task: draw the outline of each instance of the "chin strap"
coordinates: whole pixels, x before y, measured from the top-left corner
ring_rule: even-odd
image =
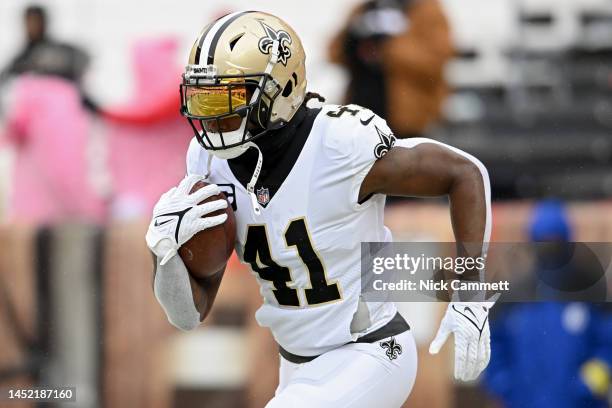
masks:
[[[257,163],[252,176],[247,186],[248,194],[250,198],[252,207],[254,212],[257,216],[261,214],[261,208],[259,204],[254,190],[261,171],[263,160],[263,154],[257,145],[253,142],[245,143],[245,146],[254,147],[258,152],[258,156]],[[275,65],[278,63],[280,41],[275,40],[272,46],[269,60],[265,70],[264,71],[265,74],[270,74]],[[211,172],[211,165],[213,157],[213,154],[209,154],[208,158],[206,178],[208,178]],[[261,86],[263,85],[264,78],[260,79],[259,87],[254,92],[251,98],[254,100],[259,96]]]
[[[264,74],[270,74],[277,63],[278,62],[280,41],[276,40],[273,43],[270,54],[270,58],[264,71]],[[252,101],[257,99],[261,93],[260,88],[262,87],[265,80],[265,76],[261,76],[263,77],[259,80],[259,86],[255,90],[251,98]]]
[[[256,216],[261,215],[261,208],[259,204],[254,190],[261,171],[263,160],[263,155],[259,147],[254,142],[250,142],[245,145],[247,146],[254,147],[258,152],[258,157],[256,166],[252,176],[247,186],[247,190],[250,197],[253,210]],[[265,74],[270,74],[278,61],[280,41],[275,40],[272,46],[269,60],[265,70],[264,71]],[[255,99],[259,96],[260,88],[263,84],[264,78],[260,80],[259,86],[255,91],[251,99]]]
[[[209,153],[208,155],[207,164],[207,171],[205,175],[204,176],[205,179],[207,179],[210,177],[212,165],[212,161],[214,157],[214,155]]]
[[[247,186],[247,190],[250,197],[253,210],[256,215],[260,215],[261,209],[254,191],[255,186],[259,177],[261,171],[263,160],[263,155],[261,151],[257,145],[251,142],[246,145],[256,148],[258,152],[258,157],[256,166],[252,176]]]
[[[280,41],[278,40],[274,40],[273,43],[271,51],[271,55],[270,60],[268,64],[267,71],[269,68],[270,72],[272,68],[278,61],[278,59],[280,54],[279,50],[280,46]]]
[[[251,203],[255,215],[260,215],[261,209],[254,191],[256,184],[260,175],[263,162],[263,155],[260,149],[254,142],[249,142],[244,145],[257,149],[258,153],[257,163],[250,180],[247,185],[247,189],[248,193]],[[212,163],[214,155],[209,153],[207,161],[207,169],[204,178],[208,179],[211,173]]]

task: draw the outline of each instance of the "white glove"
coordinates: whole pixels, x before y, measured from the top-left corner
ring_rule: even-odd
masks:
[[[197,204],[204,200],[221,192],[216,184],[210,184],[189,195],[189,193],[196,182],[205,180],[202,176],[191,175],[183,179],[178,186],[173,188],[161,196],[153,211],[153,218],[149,226],[146,236],[146,241],[149,248],[157,257],[162,259],[160,264],[164,265],[174,256],[178,253],[178,249],[198,232],[224,223],[227,218],[227,214],[205,217],[205,215],[218,210],[227,208],[228,204],[226,200],[220,199],[202,204]]]
[[[455,347],[455,365],[454,372],[455,378],[465,381],[475,380],[481,372],[487,367],[490,359],[490,331],[488,317],[488,313],[494,302],[451,302],[448,307],[439,329],[429,348],[430,354],[437,354],[451,333],[454,333]]]

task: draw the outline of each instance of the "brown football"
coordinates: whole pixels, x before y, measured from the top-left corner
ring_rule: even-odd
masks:
[[[236,227],[234,214],[230,203],[226,209],[213,212],[207,216],[227,213],[228,217],[225,223],[196,233],[193,237],[179,248],[179,253],[189,272],[196,278],[201,278],[209,276],[219,271],[225,266],[233,251],[236,234]],[[189,194],[191,194],[209,184],[200,180],[195,184]],[[201,202],[202,203],[222,199],[227,200],[226,196],[221,192],[219,195],[213,196]]]

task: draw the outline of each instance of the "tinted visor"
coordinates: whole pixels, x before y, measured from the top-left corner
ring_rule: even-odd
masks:
[[[185,105],[187,113],[191,116],[198,117],[210,117],[230,114],[234,112],[238,109],[246,106],[248,101],[247,88],[245,82],[230,82],[217,84],[203,85],[191,85],[185,86]]]

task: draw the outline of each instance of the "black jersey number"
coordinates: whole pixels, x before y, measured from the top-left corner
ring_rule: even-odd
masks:
[[[291,274],[288,268],[280,265],[274,261],[270,249],[266,225],[249,225],[248,229],[244,252],[244,259],[261,278],[272,282],[274,286],[273,292],[275,297],[280,305],[299,307],[300,303],[297,290],[289,287],[288,283],[292,282]],[[303,289],[308,305],[317,305],[335,301],[341,299],[340,291],[337,283],[330,284],[327,280],[324,266],[312,245],[309,232],[304,217],[290,222],[284,234],[285,242],[287,247],[295,247],[300,258],[307,268],[309,275],[310,287]]]
[[[335,111],[331,111],[327,112],[327,116],[334,118],[338,118],[342,116],[343,114],[347,113],[353,116],[355,116],[362,111],[357,107],[356,106],[353,110],[347,106],[339,106],[337,110]]]
[[[357,115],[363,111],[360,107],[356,106],[352,109],[347,106],[339,106],[336,111],[328,111],[327,116],[334,118],[339,118],[346,113],[347,113],[353,116]],[[376,115],[372,113],[370,117],[364,120],[362,117],[359,122],[364,126],[368,126],[373,119],[374,119]]]

